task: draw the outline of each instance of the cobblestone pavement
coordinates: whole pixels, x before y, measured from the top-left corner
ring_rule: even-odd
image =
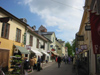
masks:
[[[43,70],[39,71],[40,72],[36,71],[36,70],[29,74],[27,75],[75,75],[75,72],[73,68],[72,70],[72,64],[66,64],[63,62],[62,61],[61,66],[62,67],[58,68],[58,64],[55,62],[47,64],[43,67]]]

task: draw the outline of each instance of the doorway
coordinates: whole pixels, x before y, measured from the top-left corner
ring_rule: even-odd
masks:
[[[8,71],[9,50],[5,50],[5,49],[0,49],[0,65],[2,65],[2,69],[4,72]],[[3,65],[2,64],[3,64]]]

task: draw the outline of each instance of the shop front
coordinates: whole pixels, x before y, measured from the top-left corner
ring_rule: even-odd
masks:
[[[29,57],[27,56],[31,53],[25,48],[20,46],[14,45],[14,55],[21,55],[23,57]]]
[[[80,58],[81,70],[82,70],[84,74],[89,75],[89,51],[87,50],[83,50],[85,51],[80,52]]]
[[[51,57],[52,55],[51,59],[54,60],[55,60],[56,57],[60,55],[56,53],[57,52],[51,51]]]
[[[46,52],[42,50],[41,53],[43,53],[43,55],[41,59],[44,61],[50,61],[48,60],[50,56],[47,52]]]

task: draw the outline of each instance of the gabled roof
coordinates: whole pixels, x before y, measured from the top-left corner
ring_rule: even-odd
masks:
[[[52,42],[52,41],[44,35],[41,36],[45,37],[51,44]]]
[[[30,26],[18,18],[7,11],[1,7],[0,8],[0,12],[4,13],[4,14],[13,19],[17,21],[23,25],[26,26]]]
[[[47,30],[42,24],[39,28],[39,29],[43,30],[41,29],[46,29]]]
[[[43,35],[51,35],[55,32],[40,32],[42,36]],[[38,29],[37,31],[34,32],[38,33]]]
[[[64,43],[66,41],[57,41],[60,43]]]
[[[46,38],[38,34],[33,30],[32,29],[30,26],[27,26],[27,27],[33,34],[46,41],[48,41]]]
[[[41,32],[42,35],[51,35],[55,32]]]

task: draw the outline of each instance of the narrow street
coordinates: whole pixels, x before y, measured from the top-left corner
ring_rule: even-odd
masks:
[[[44,68],[44,69],[39,72],[37,71],[33,71],[35,72],[28,74],[31,75],[75,75],[75,71],[72,71],[72,64],[66,64],[63,62],[62,61],[61,66],[62,67],[58,68],[58,64],[56,63],[54,63],[50,65],[49,66]]]

